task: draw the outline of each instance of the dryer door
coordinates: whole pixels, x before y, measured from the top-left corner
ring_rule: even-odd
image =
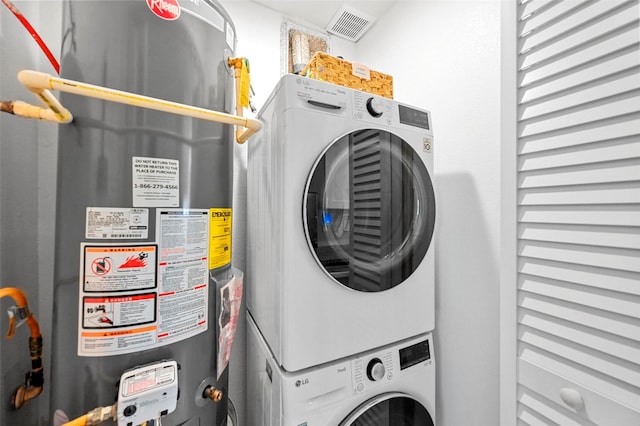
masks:
[[[376,129],[366,129],[351,133],[337,140],[326,149],[314,165],[307,183],[304,200],[304,220],[307,239],[318,263],[332,278],[351,289],[367,292],[377,292],[391,289],[406,280],[420,264],[427,252],[432,240],[435,220],[435,198],[431,177],[419,154],[404,140],[389,132]]]
[[[350,414],[339,426],[434,426],[434,422],[427,409],[417,401],[408,395],[401,393],[391,393],[380,395],[368,401]]]

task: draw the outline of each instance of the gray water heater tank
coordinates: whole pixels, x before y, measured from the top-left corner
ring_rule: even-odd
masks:
[[[169,408],[161,424],[186,426],[223,425],[227,422],[226,396],[219,404],[203,397],[204,390],[212,386],[227,393],[228,369],[218,363],[219,326],[226,314],[219,299],[225,285],[232,280],[231,247],[233,127],[227,125],[64,93],[60,101],[74,114],[73,123],[59,126],[59,138],[55,250],[53,342],[47,342],[51,352],[51,411],[63,410],[71,420],[97,407],[113,405],[122,396],[118,387],[126,376],[131,407],[127,414],[153,404],[151,392],[167,370],[169,382],[177,377],[179,393],[173,408]],[[64,0],[61,77],[72,80],[228,113],[233,112],[233,74],[226,62],[235,50],[235,29],[225,10],[214,0],[147,0],[103,1]],[[143,372],[127,378],[125,371]],[[176,369],[163,363],[175,361]]]

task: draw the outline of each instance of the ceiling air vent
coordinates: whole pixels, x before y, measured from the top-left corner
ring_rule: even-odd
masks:
[[[354,42],[358,41],[369,28],[375,20],[374,18],[364,13],[346,5],[343,5],[337,12],[325,29],[331,33]]]

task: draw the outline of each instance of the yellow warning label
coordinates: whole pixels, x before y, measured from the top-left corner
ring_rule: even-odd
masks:
[[[232,208],[212,208],[209,212],[210,217],[209,246],[209,269],[215,269],[230,263],[231,259],[232,227]]]

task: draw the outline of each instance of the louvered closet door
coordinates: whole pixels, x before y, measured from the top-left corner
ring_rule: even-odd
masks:
[[[518,425],[589,425],[640,426],[640,37],[638,1],[521,1],[518,7],[518,197],[518,364]],[[572,397],[584,401],[584,408],[571,402]]]

